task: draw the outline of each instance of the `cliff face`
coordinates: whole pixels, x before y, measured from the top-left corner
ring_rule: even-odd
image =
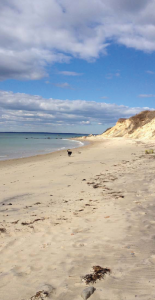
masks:
[[[109,129],[100,136],[107,137],[117,137],[138,138],[155,139],[155,111],[144,111],[128,119],[119,119],[114,127],[113,127]]]

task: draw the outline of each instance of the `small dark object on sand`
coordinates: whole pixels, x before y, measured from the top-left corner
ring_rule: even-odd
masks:
[[[17,221],[11,222],[12,224],[16,224],[20,221],[18,219]]]
[[[105,274],[109,273],[112,271],[108,268],[103,268],[99,266],[93,266],[93,268],[94,272],[92,274],[88,274],[82,277],[83,280],[85,280],[86,284],[95,283],[96,283],[97,280],[99,280],[103,279]]]
[[[35,295],[30,298],[32,300],[39,299],[43,299],[47,298],[49,294],[47,293],[49,292],[42,290],[44,291],[38,291]]]
[[[71,156],[72,153],[73,152],[68,149],[67,152],[68,152],[68,156]]]
[[[4,228],[0,228],[0,232],[5,233],[6,231],[6,229]]]
[[[42,221],[46,219],[44,218],[40,218],[42,219],[35,219],[34,221],[30,222],[23,222],[20,224],[25,225],[29,225],[33,224],[33,223],[41,220]]]
[[[95,184],[94,183],[93,188],[99,188],[100,187],[99,184]]]

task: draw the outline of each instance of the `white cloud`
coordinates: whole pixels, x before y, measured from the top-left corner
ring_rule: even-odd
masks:
[[[90,123],[90,121],[82,121],[81,124],[84,124],[89,125]]]
[[[60,71],[57,73],[67,76],[80,76],[84,74],[82,73],[80,73],[68,71]]]
[[[113,77],[120,77],[120,73],[118,72],[116,73],[111,73],[107,74],[105,78],[108,79],[113,79]]]
[[[67,82],[63,83],[53,83],[54,86],[62,88],[66,88],[73,89]]]
[[[151,94],[141,94],[137,97],[144,98],[148,98],[155,97],[155,95]]]
[[[4,80],[9,78],[22,79],[29,79],[33,80],[48,76],[46,65],[58,62],[68,62],[73,57],[84,59],[90,61],[97,59],[102,54],[106,54],[108,45],[113,42],[147,52],[155,51],[155,0],[138,0],[134,1],[128,0],[80,0],[76,1],[68,0],[28,0],[24,1],[14,0],[0,0],[0,18],[1,22],[0,31],[0,80]]]
[[[0,91],[0,108],[1,131],[5,129],[6,130],[12,131],[16,128],[25,131],[29,131],[33,129],[35,131],[42,131],[46,126],[50,132],[53,127],[57,128],[57,125],[63,125],[63,131],[65,131],[66,126],[72,125],[73,126],[78,126],[78,128],[85,125],[94,126],[102,124],[108,126],[115,123],[120,117],[126,118],[138,113],[143,110],[149,108],[143,108],[135,107],[131,108],[123,105],[110,104],[97,102],[93,101],[77,100],[64,100],[49,98],[51,99],[45,99],[40,96],[34,96],[26,94],[9,92],[4,91]]]
[[[155,74],[155,72],[151,71],[147,70],[149,71],[146,71],[146,73],[153,75]]]
[[[120,75],[120,73],[118,72],[114,74],[116,75],[114,76],[119,77]]]

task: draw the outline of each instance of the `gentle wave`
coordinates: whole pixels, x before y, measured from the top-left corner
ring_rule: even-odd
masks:
[[[67,139],[63,139],[61,140],[66,140],[71,142],[75,142],[81,144],[83,147],[84,145],[84,143],[80,141]]]
[[[47,138],[47,134],[23,133],[18,134],[12,133],[6,133],[4,134],[0,133],[0,161],[4,160],[20,158],[33,156],[50,153],[67,149],[72,149],[83,146],[88,143],[84,142],[84,143],[78,140],[74,140],[75,136],[73,136],[66,134],[59,134],[59,136],[54,134],[50,134],[50,139]],[[42,141],[44,138],[44,142]],[[61,136],[61,138],[58,137]]]
[[[58,149],[56,150],[59,151],[67,149],[66,147],[63,147]]]

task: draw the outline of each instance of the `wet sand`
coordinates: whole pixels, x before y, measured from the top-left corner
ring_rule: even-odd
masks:
[[[112,273],[106,275],[104,279],[97,281],[93,286],[97,289],[89,299],[94,300],[101,299],[110,300],[154,299],[155,291],[154,279],[155,275],[155,181],[154,171],[155,167],[155,154],[145,155],[145,149],[151,148],[155,149],[155,142],[131,140],[117,139],[105,139],[77,149],[73,149],[73,155],[68,157],[66,151],[62,151],[46,155],[23,159],[0,162],[0,237],[1,241],[0,250],[0,300],[15,300],[42,299],[38,296],[31,298],[38,292],[42,290],[42,286],[49,285],[52,291],[47,299],[80,300],[82,291],[86,287],[86,283],[80,278],[91,272],[91,268],[97,265],[110,268]]]

